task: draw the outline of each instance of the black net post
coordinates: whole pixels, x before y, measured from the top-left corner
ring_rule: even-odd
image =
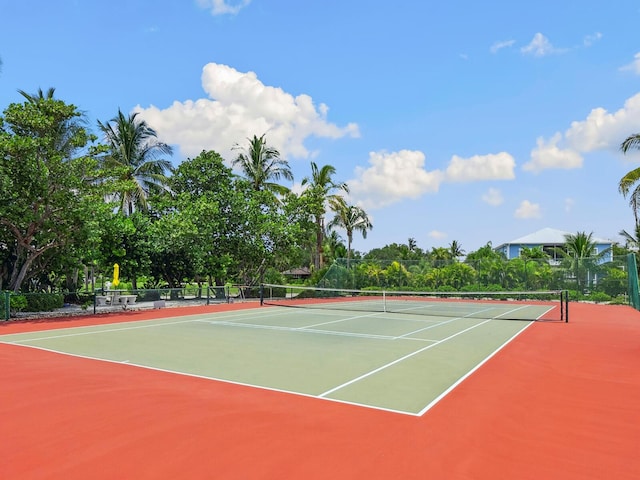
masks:
[[[561,290],[560,293],[560,300],[561,320],[568,324],[569,318],[569,312],[568,308],[569,300],[569,290]]]
[[[260,303],[261,307],[264,303],[264,284],[261,284],[260,287],[259,291]]]

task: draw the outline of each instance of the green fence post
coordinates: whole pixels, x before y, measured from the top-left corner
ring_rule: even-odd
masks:
[[[10,317],[10,292],[6,291],[4,296],[5,296],[4,304],[5,306],[5,321],[8,321]]]

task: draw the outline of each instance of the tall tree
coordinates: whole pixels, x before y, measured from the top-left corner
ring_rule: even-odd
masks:
[[[311,211],[314,217],[316,226],[316,249],[314,259],[314,264],[317,269],[322,268],[323,264],[322,252],[323,240],[325,229],[325,216],[327,208],[327,203],[342,197],[339,192],[349,193],[349,189],[346,183],[333,181],[333,177],[336,172],[335,168],[331,165],[325,165],[319,168],[315,162],[311,162],[311,177],[305,177],[302,181],[302,186],[309,185],[304,194],[309,200]]]
[[[293,182],[293,175],[291,170],[287,161],[281,158],[278,150],[267,145],[264,133],[260,138],[255,135],[251,139],[247,139],[249,143],[248,147],[243,147],[237,144],[233,149],[241,151],[233,161],[233,166],[239,166],[255,190],[265,190],[281,194],[287,193],[288,189],[281,185],[272,181],[282,178]]]
[[[634,235],[630,233],[623,229],[619,233],[625,240],[625,247],[630,250],[635,251],[640,251],[640,225],[636,224]]]
[[[640,196],[640,184],[638,184],[640,180],[640,167],[638,167],[625,174],[619,182],[619,192],[626,198],[631,193],[630,205],[633,211],[636,225],[638,225],[639,220],[638,211]],[[640,149],[640,133],[636,133],[626,138],[622,143],[620,147],[621,151],[626,155],[630,149]],[[632,190],[635,184],[635,188]]]
[[[360,207],[346,204],[344,200],[340,197],[336,197],[331,202],[331,207],[336,214],[327,227],[331,229],[337,227],[346,229],[347,237],[347,269],[349,266],[351,256],[353,236],[354,231],[361,232],[362,236],[366,239],[367,231],[372,229],[373,226],[366,212]]]
[[[1,236],[8,240],[6,247],[12,251],[8,285],[11,290],[19,291],[25,280],[41,272],[48,262],[39,262],[46,254],[56,251],[60,253],[62,249],[72,244],[82,244],[89,235],[88,227],[92,212],[92,202],[95,201],[97,166],[88,147],[93,138],[80,124],[81,114],[76,107],[51,97],[34,96],[23,103],[9,105],[0,119],[0,203],[0,226],[4,232]]]
[[[593,238],[593,233],[578,232],[575,234],[569,234],[565,235],[565,250],[561,249],[558,251],[563,257],[576,278],[578,289],[583,288],[588,280],[587,276],[590,268],[595,268],[599,261],[608,251],[608,249],[598,253],[596,251],[597,242]]]
[[[449,251],[453,259],[457,259],[457,258],[462,256],[466,253],[465,252],[461,245],[457,240],[453,240],[449,246]]]
[[[119,180],[118,190],[114,194],[119,201],[121,212],[128,216],[136,210],[145,210],[149,207],[147,200],[149,193],[166,188],[167,180],[166,173],[171,171],[171,161],[161,157],[172,154],[172,147],[158,140],[156,131],[143,120],[138,119],[138,112],[126,116],[119,110],[117,116],[105,123],[98,121],[98,125],[104,136],[109,148],[108,152],[104,158],[104,166],[112,171],[115,178]]]

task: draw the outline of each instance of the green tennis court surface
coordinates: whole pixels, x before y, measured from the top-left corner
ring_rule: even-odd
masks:
[[[134,322],[0,336],[1,342],[45,349],[68,354],[213,379],[415,415],[420,415],[457,383],[489,358],[507,342],[529,326],[531,322],[478,318],[470,313],[460,316],[426,316],[379,312],[349,312],[323,309],[313,310],[266,306],[253,309]],[[547,305],[534,305],[540,316],[550,309]]]

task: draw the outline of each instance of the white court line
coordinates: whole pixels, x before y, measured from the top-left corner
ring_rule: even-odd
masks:
[[[416,415],[421,416],[423,415],[432,408],[466,379],[479,369],[483,365],[496,355],[501,350],[523,332],[533,324],[533,322],[529,322],[526,326],[517,332],[477,365],[454,383],[426,406]]]
[[[304,328],[256,324],[214,321],[199,320],[199,322],[208,323],[215,325],[230,326],[240,328],[248,328],[264,330],[272,330],[288,332],[317,334],[337,336],[352,337],[377,339],[390,340],[396,340],[395,336],[371,334],[351,332],[343,332],[331,330],[312,329],[304,327]],[[415,339],[421,341],[430,341],[432,340]]]
[[[54,331],[66,331],[80,329],[84,331],[55,335],[51,335],[43,337],[31,336],[40,333],[51,332],[51,330],[45,331],[26,332],[11,334],[0,336],[0,342],[5,343],[18,344],[36,341],[87,335],[107,333],[122,331],[160,327],[168,325],[172,325],[190,323],[195,323],[201,321],[202,317],[211,317],[212,314],[197,314],[184,317],[184,320],[166,321],[165,320],[178,317],[173,317],[144,320],[142,325],[139,321],[124,322],[99,325],[90,325],[75,327],[70,327]],[[225,312],[213,313],[213,315],[222,315],[233,318],[244,317],[248,316],[251,317],[262,318],[272,316],[281,316],[277,313],[266,315],[255,314],[251,315],[243,311],[242,315],[235,312]],[[29,336],[29,338],[3,341],[2,338],[12,336]],[[125,327],[113,327],[116,325],[124,325],[134,325]],[[110,325],[112,328],[95,329],[96,327],[109,327]],[[84,330],[90,328],[94,329],[90,331]],[[231,324],[234,322],[227,322]]]
[[[333,388],[319,395],[321,398],[334,392],[359,381],[392,366],[427,350],[469,331],[491,321],[491,318],[482,322],[463,330],[443,339],[397,359],[360,376]]]
[[[236,381],[216,377],[171,370],[167,369],[140,364],[132,363],[128,360],[120,361],[65,352],[32,345],[16,345],[23,348],[30,348],[51,353],[89,360],[121,365],[183,376],[214,381],[227,384],[287,394],[344,404],[376,410],[416,417],[418,416],[416,413],[372,405],[336,399],[326,398],[322,398],[316,395],[295,391]],[[8,343],[0,341],[0,343]]]

